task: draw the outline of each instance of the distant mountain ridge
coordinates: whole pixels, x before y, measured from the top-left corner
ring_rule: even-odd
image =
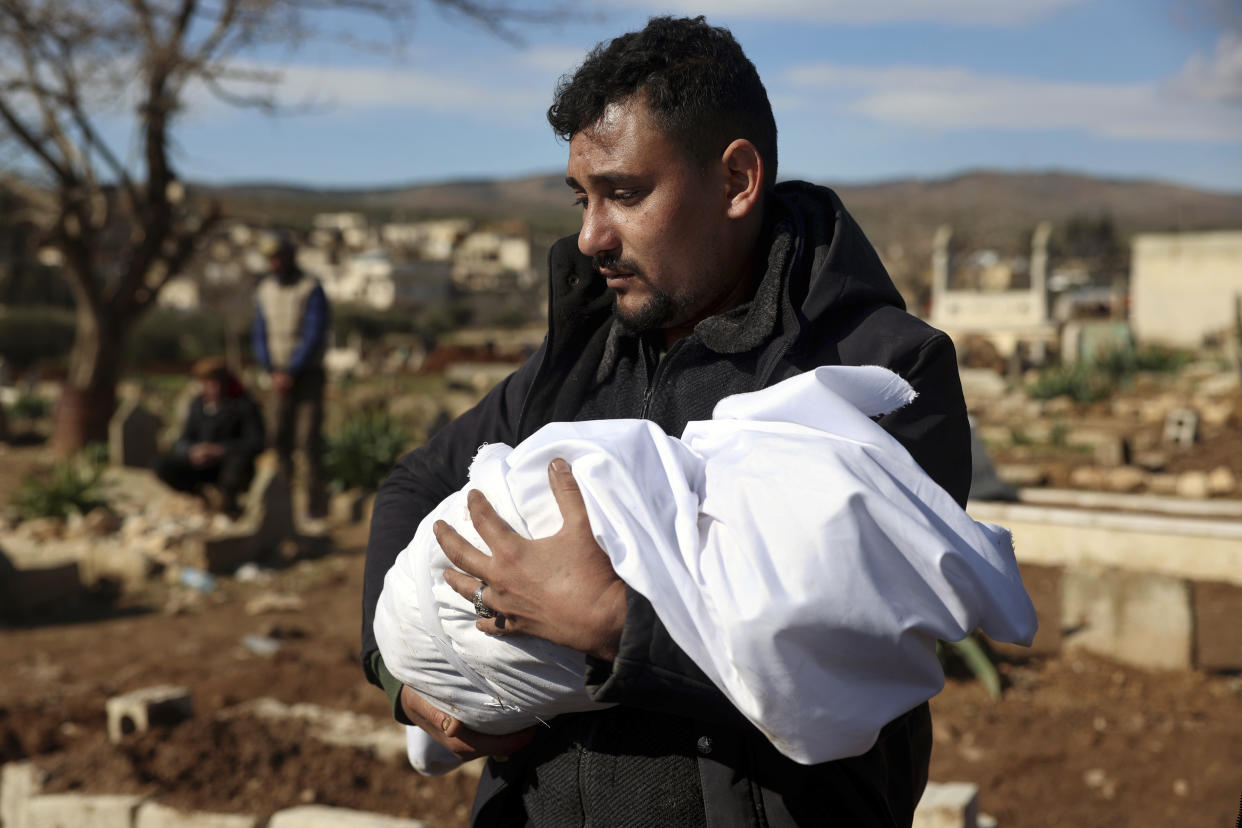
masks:
[[[1099,178],[1070,172],[1015,172],[980,170],[939,178],[906,178],[863,184],[831,184],[879,247],[887,240],[932,233],[939,224],[951,223],[981,244],[1007,246],[1041,219],[1060,223],[1075,215],[1109,213],[1122,234],[1150,231],[1242,229],[1242,194],[1215,193],[1160,181]],[[436,215],[468,214],[486,218],[519,218],[536,213],[546,222],[572,230],[578,217],[561,173],[504,179],[469,179],[381,188],[311,188],[283,184],[247,183],[200,187],[244,214],[247,203],[266,205],[265,215],[277,204],[313,210],[354,210],[414,218]]]

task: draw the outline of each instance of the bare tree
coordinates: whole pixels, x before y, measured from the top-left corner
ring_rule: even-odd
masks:
[[[44,245],[58,250],[76,299],[76,337],[56,418],[54,445],[64,454],[105,436],[113,408],[126,336],[169,279],[180,271],[219,218],[219,207],[189,199],[172,163],[173,128],[192,87],[198,83],[232,105],[274,107],[274,75],[253,72],[238,58],[250,48],[278,42],[295,47],[321,34],[313,26],[331,11],[353,11],[407,24],[419,5],[460,13],[496,35],[514,40],[514,26],[554,15],[493,0],[0,0],[0,146],[25,172],[40,174],[51,204],[42,221]],[[101,120],[121,113],[132,124],[132,152],[121,152],[105,135]]]

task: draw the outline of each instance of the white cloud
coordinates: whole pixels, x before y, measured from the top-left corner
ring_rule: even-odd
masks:
[[[1221,36],[1218,41],[1215,53],[1210,59],[1196,54],[1170,83],[1170,88],[1179,92],[1201,100],[1242,103],[1242,36],[1228,33]]]
[[[1061,82],[980,74],[966,69],[935,67],[857,67],[822,63],[802,65],[789,73],[793,85],[803,90],[834,90],[850,99],[847,108],[882,122],[933,129],[1078,130],[1103,137],[1138,140],[1242,141],[1242,109],[1188,95],[1171,83],[1110,84],[1082,82]]]
[[[1015,26],[1046,18],[1065,8],[1082,3],[1087,0],[763,0],[665,0],[646,4],[661,11],[705,15],[710,19],[715,16],[814,23],[875,24],[922,22],[991,26]]]
[[[524,88],[520,86],[475,82],[446,70],[441,75],[418,70],[384,67],[353,67],[288,64],[283,65],[239,64],[234,68],[270,74],[280,79],[272,86],[252,85],[246,88],[230,87],[234,92],[268,93],[282,105],[339,115],[363,110],[402,109],[462,113],[529,112],[543,104],[548,94],[546,89]],[[197,114],[220,109],[205,88],[191,90],[189,111]],[[490,76],[500,79],[506,77],[505,72],[493,72]]]
[[[525,64],[540,70],[562,74],[574,71],[582,62],[586,55],[586,49],[569,48],[541,47],[530,50],[522,55],[522,59]]]

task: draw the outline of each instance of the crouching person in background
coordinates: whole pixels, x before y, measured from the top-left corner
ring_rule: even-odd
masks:
[[[222,358],[201,359],[191,370],[201,386],[200,392],[192,401],[179,438],[171,451],[157,462],[156,473],[170,487],[182,491],[204,494],[204,487],[210,483],[220,495],[220,502],[212,505],[233,516],[240,514],[239,496],[246,491],[254,475],[255,459],[265,446],[265,432],[260,408]]]

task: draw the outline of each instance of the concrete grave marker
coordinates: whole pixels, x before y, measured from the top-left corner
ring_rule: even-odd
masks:
[[[1067,648],[1078,647],[1141,667],[1184,670],[1193,668],[1194,619],[1189,580],[1157,574],[1083,565],[1067,567],[1062,578],[1062,624],[1065,629],[1064,644]]]
[[[109,424],[109,458],[112,465],[145,468],[152,467],[159,455],[158,436],[163,424],[162,419],[148,410],[138,401],[132,400],[124,403],[117,410]]]

